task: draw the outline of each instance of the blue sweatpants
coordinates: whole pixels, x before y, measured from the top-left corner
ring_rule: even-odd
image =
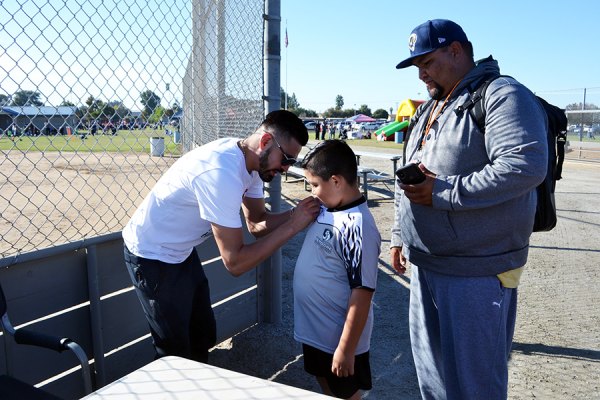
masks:
[[[508,371],[508,362],[516,320],[517,290],[503,287],[496,276],[478,277],[464,277],[444,275],[412,265],[409,323],[412,350],[421,392],[423,399],[485,399],[507,399]]]

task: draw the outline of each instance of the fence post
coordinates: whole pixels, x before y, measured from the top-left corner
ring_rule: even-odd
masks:
[[[280,27],[281,23],[280,8],[280,0],[265,0],[265,6],[264,21],[265,25],[263,46],[264,68],[264,90],[265,114],[280,109],[280,63],[281,59],[280,52]],[[282,316],[281,293],[282,275],[281,264],[282,260],[281,250],[277,250],[269,259],[262,263],[257,272],[259,293],[258,305],[259,309],[258,313],[260,322],[280,323]],[[281,176],[277,175],[273,181],[266,186],[269,196],[270,212],[279,212],[281,208]]]

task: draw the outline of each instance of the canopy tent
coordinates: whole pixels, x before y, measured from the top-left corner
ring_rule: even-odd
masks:
[[[363,114],[358,114],[354,116],[346,119],[346,122],[353,122],[357,123],[368,122],[373,122],[377,120],[375,119]]]

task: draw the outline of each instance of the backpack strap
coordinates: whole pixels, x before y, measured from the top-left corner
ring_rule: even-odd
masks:
[[[460,105],[454,110],[457,115],[461,115],[468,110],[475,121],[480,131],[484,132],[485,126],[484,122],[485,118],[485,111],[483,107],[483,97],[488,86],[491,80],[485,80],[475,91],[469,90],[470,95],[468,100],[464,103]]]
[[[558,133],[556,142],[557,158],[557,164],[555,174],[555,180],[559,180],[562,179],[562,168],[565,156],[565,147],[567,139],[567,132],[565,127],[565,130]]]
[[[459,115],[468,110],[475,123],[482,134],[485,134],[485,121],[486,111],[484,105],[486,91],[491,82],[500,77],[510,77],[506,75],[493,74],[483,78],[479,83],[475,90],[469,90],[470,95],[468,100],[453,111]]]
[[[486,111],[484,107],[485,94],[487,89],[489,85],[493,79],[489,79],[484,81],[485,82],[474,92],[473,99],[475,102],[469,110],[470,114],[474,120],[478,128],[482,134],[485,134],[485,121]]]

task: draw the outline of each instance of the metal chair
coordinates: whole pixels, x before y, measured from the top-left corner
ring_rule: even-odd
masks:
[[[81,366],[85,393],[88,394],[92,392],[92,386],[91,373],[88,359],[86,354],[79,344],[66,337],[61,338],[23,328],[15,329],[11,323],[8,314],[6,299],[0,283],[0,327],[4,334],[12,336],[17,344],[24,344],[46,348],[59,352],[66,350],[72,351],[77,358]],[[0,377],[0,399],[57,399],[57,397],[33,386],[25,383],[15,378],[4,375]]]

